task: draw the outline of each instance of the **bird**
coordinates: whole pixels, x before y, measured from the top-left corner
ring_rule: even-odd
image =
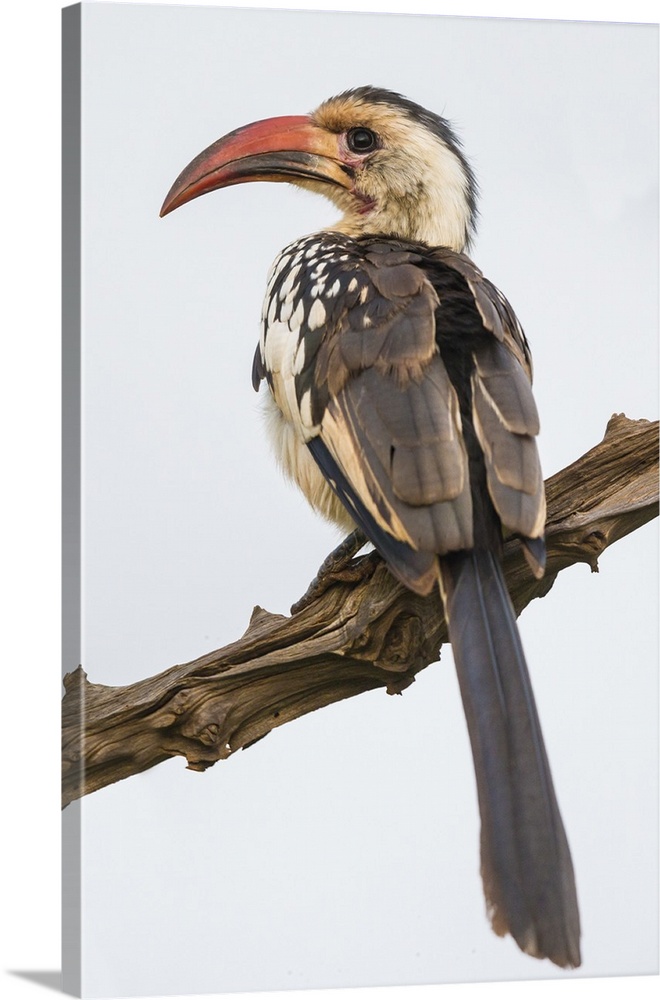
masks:
[[[532,574],[540,579],[545,569],[545,492],[537,444],[539,418],[532,391],[532,363],[528,341],[509,302],[468,256],[476,232],[478,187],[454,124],[393,90],[367,85],[344,91],[307,114],[267,118],[238,128],[209,145],[178,176],[162,204],[161,217],[209,191],[253,181],[285,182],[327,197],[341,213],[336,224],[293,241],[277,256],[269,274],[252,377],[256,390],[266,381],[266,427],[278,461],[317,512],[341,528],[371,542],[395,578],[411,591],[443,602],[472,751],[481,824],[480,866],[488,916],[496,935],[510,934],[522,952],[568,969],[580,966],[580,920],[572,859],[557,800],[520,635],[502,567],[503,537],[518,537]]]

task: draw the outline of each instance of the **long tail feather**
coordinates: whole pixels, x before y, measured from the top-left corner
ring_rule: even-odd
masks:
[[[489,915],[496,934],[510,933],[523,951],[563,967],[580,966],[580,928],[573,865],[553,786],[531,684],[511,603],[498,559],[488,551],[465,551],[441,559],[440,580],[449,623],[449,632],[472,746],[481,818],[481,871]]]

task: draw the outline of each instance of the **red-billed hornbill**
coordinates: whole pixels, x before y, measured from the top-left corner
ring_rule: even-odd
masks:
[[[503,528],[521,539],[532,573],[543,575],[545,496],[535,438],[540,427],[531,388],[531,360],[525,336],[508,302],[464,254],[474,229],[476,188],[473,175],[449,122],[395,93],[365,86],[327,100],[311,115],[264,120],[242,127],[213,143],[185,168],[166,197],[161,215],[215,188],[256,180],[286,181],[327,196],[344,214],[335,226],[291,243],[276,259],[269,278],[253,375],[256,389],[263,378],[269,386],[269,429],[281,464],[316,509],[345,529],[361,528],[398,579],[423,596],[440,584],[474,758],[481,818],[481,869],[490,919],[497,934],[510,933],[523,951],[566,968],[580,965],[578,906],[571,858],[555,794],[524,655],[501,566]]]

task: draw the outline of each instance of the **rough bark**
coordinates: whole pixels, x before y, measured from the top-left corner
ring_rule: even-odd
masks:
[[[274,615],[256,606],[245,635],[222,649],[122,688],[90,683],[81,667],[65,676],[63,708],[63,806],[83,795],[147,769],[174,755],[183,755],[192,770],[202,770],[261,739],[274,728],[321,707],[380,686],[393,695],[410,685],[419,671],[439,659],[440,646],[448,637],[438,597],[420,598],[393,580],[379,557],[372,553],[352,561],[350,578],[336,583],[305,607],[290,616]],[[658,424],[614,415],[602,442],[547,482],[547,572],[541,581],[533,580],[515,538],[505,542],[505,571],[518,614],[534,598],[546,595],[561,569],[585,561],[596,572],[598,557],[606,547],[658,515]]]

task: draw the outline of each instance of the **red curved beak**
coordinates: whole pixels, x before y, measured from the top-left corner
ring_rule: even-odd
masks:
[[[313,124],[308,116],[287,116],[258,121],[238,129],[219,139],[193,159],[177,178],[164,201],[160,213],[161,217],[196,197],[223,187],[257,180],[281,182],[312,181],[328,183],[351,188],[351,169],[340,162],[337,136]]]

